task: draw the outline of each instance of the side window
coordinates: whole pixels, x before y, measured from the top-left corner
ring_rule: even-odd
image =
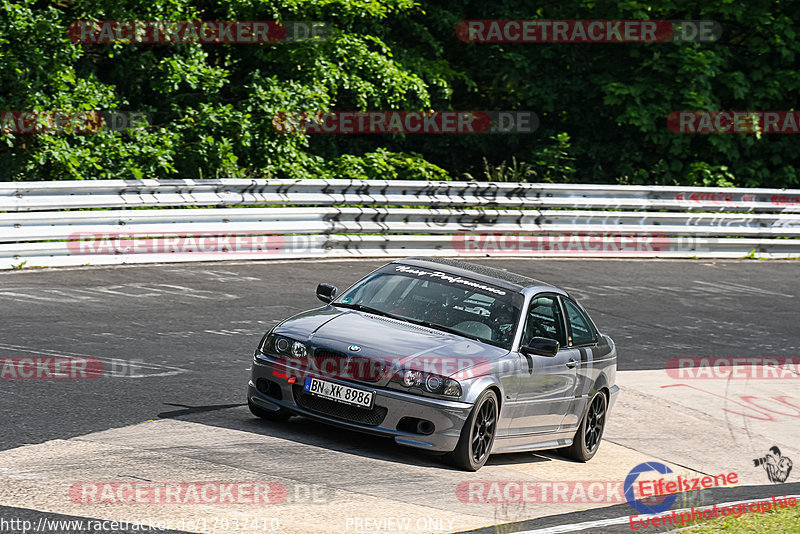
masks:
[[[569,346],[582,345],[594,343],[597,338],[594,328],[591,322],[577,305],[568,299],[563,299],[564,304],[571,328],[572,336],[569,341]]]
[[[524,345],[528,343],[532,337],[543,337],[557,340],[561,346],[566,346],[567,341],[560,309],[557,298],[551,295],[540,295],[531,300],[526,315],[526,320],[522,343]]]

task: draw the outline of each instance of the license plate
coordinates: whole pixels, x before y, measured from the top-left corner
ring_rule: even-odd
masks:
[[[303,389],[313,395],[343,403],[366,408],[371,408],[373,402],[374,392],[366,391],[312,377],[308,377],[305,381]]]

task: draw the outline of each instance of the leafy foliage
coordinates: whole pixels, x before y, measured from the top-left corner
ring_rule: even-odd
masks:
[[[499,0],[494,2],[299,0],[233,0],[225,2],[177,0],[61,0],[57,1],[3,0],[0,4],[0,110],[122,110],[148,113],[153,123],[145,129],[89,134],[0,134],[0,180],[249,177],[311,178],[330,177],[443,180],[464,177],[537,181],[792,187],[800,183],[797,136],[746,134],[714,135],[671,133],[665,119],[674,110],[791,110],[800,108],[800,43],[793,28],[800,11],[797,1],[705,2],[698,0],[638,0],[541,2]],[[540,127],[534,134],[458,135],[304,135],[281,133],[273,125],[273,116],[282,110],[533,110],[540,116]],[[702,19],[718,21],[724,30],[717,43],[590,44],[464,43],[455,37],[456,23],[468,19]],[[67,28],[78,20],[315,20],[330,23],[330,40],[274,44],[75,44],[68,39]]]

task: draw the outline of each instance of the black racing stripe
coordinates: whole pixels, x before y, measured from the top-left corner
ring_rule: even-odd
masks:
[[[592,356],[591,349],[579,348],[578,350],[580,354],[581,360],[581,369],[590,369],[592,366]],[[581,396],[588,396],[591,388],[592,381],[584,376],[582,392],[581,391]]]

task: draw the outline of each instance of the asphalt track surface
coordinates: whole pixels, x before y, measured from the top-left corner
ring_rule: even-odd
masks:
[[[0,450],[160,418],[183,418],[201,422],[218,410],[242,404],[252,353],[261,336],[282,318],[319,305],[313,291],[322,280],[343,289],[384,261],[346,261],[226,264],[162,265],[0,273],[0,355],[19,356],[34,354],[77,355],[143,362],[153,367],[140,369],[142,374],[168,374],[147,379],[105,378],[81,381],[3,380],[0,419],[8,423],[0,435]],[[485,260],[487,264],[534,277],[570,290],[586,307],[600,328],[618,342],[619,370],[661,369],[675,355],[720,356],[763,354],[790,357],[800,352],[798,301],[800,297],[800,263],[772,261],[671,261]]]
[[[155,420],[170,419],[247,432],[266,433],[265,427],[248,413],[244,396],[252,352],[262,334],[286,316],[320,305],[313,293],[318,282],[329,282],[343,289],[385,261],[362,260],[177,264],[0,272],[0,356],[79,356],[99,358],[120,375],[89,380],[2,380],[0,400],[0,451]],[[674,356],[796,356],[800,348],[798,313],[800,263],[788,261],[618,260],[485,260],[477,262],[504,268],[566,288],[582,302],[602,331],[612,336],[618,344],[620,371],[661,370]],[[365,447],[361,439],[312,422],[298,421],[295,426],[277,429],[285,439],[366,458],[390,455],[399,463],[429,462],[417,452],[397,447],[389,440],[377,440]]]

